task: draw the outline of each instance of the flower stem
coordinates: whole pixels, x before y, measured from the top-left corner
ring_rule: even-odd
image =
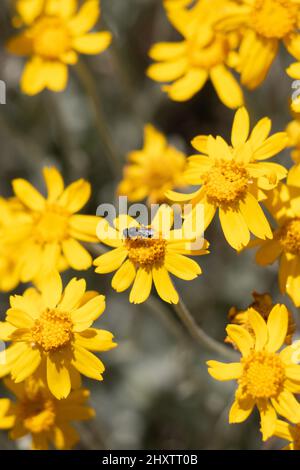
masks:
[[[184,303],[180,297],[179,303],[173,305],[174,310],[181,322],[192,337],[196,340],[199,345],[208,350],[226,358],[230,360],[236,360],[237,356],[235,352],[219,342],[212,338],[200,328]]]
[[[86,64],[81,60],[76,65],[77,74],[89,97],[94,110],[95,120],[96,126],[102,143],[105,149],[105,155],[106,155],[108,164],[115,179],[120,179],[121,175],[121,164],[118,152],[115,148],[110,132],[106,123],[106,119],[103,113],[101,100],[97,88],[95,81]]]

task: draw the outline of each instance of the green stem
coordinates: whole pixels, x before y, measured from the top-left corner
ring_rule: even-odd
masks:
[[[95,120],[96,126],[102,143],[105,149],[105,154],[107,158],[107,161],[112,173],[117,181],[121,176],[121,165],[119,155],[115,147],[108,127],[106,123],[106,118],[103,113],[101,101],[96,84],[93,77],[85,63],[82,60],[77,63],[76,68],[78,76],[89,97],[94,110]]]
[[[200,328],[187,308],[181,298],[178,303],[173,306],[176,313],[181,322],[189,333],[197,342],[201,346],[206,349],[210,351],[226,358],[232,361],[236,361],[237,357],[235,352],[221,343],[212,338]]]

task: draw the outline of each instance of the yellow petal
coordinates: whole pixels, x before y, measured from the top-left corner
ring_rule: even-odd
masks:
[[[252,411],[254,406],[254,402],[249,397],[249,399],[241,401],[235,400],[230,410],[229,415],[229,423],[240,423],[244,421],[248,418]]]
[[[68,80],[68,70],[67,65],[63,63],[58,61],[50,61],[45,63],[44,68],[45,66],[46,80],[46,85],[49,90],[56,92],[61,92],[66,88]]]
[[[269,335],[269,339],[267,345],[268,351],[273,352],[277,351],[282,345],[284,343],[288,328],[288,313],[287,309],[284,305],[276,304],[273,308],[268,318],[267,325]]]
[[[274,263],[275,261],[280,255],[282,251],[282,247],[280,244],[277,240],[269,240],[271,241],[267,241],[261,245],[256,254],[256,261],[259,265],[264,266]]]
[[[60,300],[62,295],[62,281],[60,276],[57,271],[53,271],[48,273],[46,278],[41,279],[38,286],[41,291],[43,299],[45,304],[47,308],[52,308],[56,307]]]
[[[69,264],[73,269],[80,270],[85,270],[89,268],[92,264],[92,257],[84,247],[76,240],[72,238],[70,238],[63,241],[62,246],[63,252],[66,259]]]
[[[287,419],[293,423],[300,423],[300,405],[292,393],[284,389],[277,398],[271,400],[274,407],[279,414]]]
[[[12,184],[15,194],[25,206],[35,211],[43,211],[45,207],[45,200],[41,194],[27,181],[23,179],[15,179]]]
[[[33,325],[33,318],[23,311],[10,308],[7,312],[6,321],[8,322],[17,328],[31,328]]]
[[[201,274],[201,269],[199,265],[195,261],[188,258],[180,254],[168,252],[166,256],[165,261],[165,266],[168,271],[177,277],[186,280],[194,280],[197,276]]]
[[[136,274],[135,266],[134,265],[130,260],[126,260],[117,271],[114,276],[112,280],[112,284],[111,284],[114,290],[118,292],[122,292],[129,288],[132,284],[135,278]]]
[[[179,296],[171,280],[167,270],[164,266],[159,267],[154,267],[152,271],[154,284],[158,294],[164,301],[173,304],[177,304],[179,300]]]
[[[34,373],[37,369],[41,362],[41,356],[40,352],[36,349],[31,349],[27,347],[26,352],[13,363],[11,367],[11,374],[12,378],[16,383],[20,383]]]
[[[263,437],[263,441],[265,441],[271,437],[274,434],[276,425],[276,419],[277,417],[276,412],[272,405],[269,402],[265,401],[258,401],[258,407],[260,415],[261,423],[261,430]]]
[[[54,167],[44,167],[43,169],[43,173],[46,183],[48,196],[47,200],[52,203],[61,195],[64,189],[64,182],[62,177],[58,170]]]
[[[76,332],[80,332],[90,327],[93,322],[104,312],[105,308],[105,297],[102,295],[98,295],[90,300],[82,306],[71,313],[72,321],[74,322],[74,326],[73,330]]]
[[[49,354],[47,358],[47,383],[50,390],[53,395],[59,400],[65,398],[67,398],[70,393],[71,389],[71,385],[70,376],[67,367],[57,358],[55,354]]]
[[[167,236],[168,236],[174,220],[174,213],[173,208],[166,204],[164,204],[159,207],[151,223],[151,228],[153,228],[156,232],[161,233]]]
[[[130,293],[129,300],[131,303],[138,304],[142,303],[147,300],[150,294],[152,286],[152,272],[142,268],[139,268],[137,271],[136,277],[132,288]]]
[[[91,188],[90,184],[86,181],[81,179],[76,181],[68,186],[63,193],[59,199],[59,204],[72,213],[78,212],[88,201],[90,197],[91,192]]]
[[[81,35],[86,33],[92,29],[95,25],[100,15],[100,6],[98,0],[87,0],[80,9],[77,15],[69,21],[68,26],[71,31],[74,35]]]
[[[47,79],[47,67],[45,67],[44,61],[38,57],[34,57],[26,63],[22,76],[20,85],[22,92],[30,96],[36,95],[42,91],[46,87]]]
[[[244,328],[241,326],[231,324],[227,326],[226,331],[228,335],[232,341],[237,347],[240,351],[243,356],[247,356],[254,347],[254,340],[248,331]]]
[[[73,278],[68,284],[65,289],[63,295],[61,302],[59,304],[59,308],[63,311],[68,311],[72,310],[77,307],[80,303],[85,293],[86,287],[86,281],[83,279],[79,279]]]
[[[73,42],[73,46],[75,50],[81,53],[88,54],[98,54],[102,52],[108,48],[112,40],[112,35],[108,32],[99,32],[95,33],[90,33],[83,36],[78,37],[74,38]]]
[[[284,132],[279,132],[266,139],[262,145],[255,150],[253,157],[257,160],[264,160],[274,156],[283,150],[288,144],[288,135]]]
[[[258,121],[258,122],[253,129],[250,136],[250,140],[252,147],[254,150],[264,143],[263,142],[267,139],[271,129],[271,121],[269,118],[265,117]]]
[[[99,359],[93,354],[75,343],[74,354],[74,358],[72,361],[72,363],[77,370],[82,374],[88,377],[99,381],[103,381],[102,373],[104,372],[105,368],[101,360]]]
[[[154,64],[149,67],[146,72],[148,77],[155,81],[162,82],[167,82],[179,79],[186,72],[187,66],[187,61],[184,57],[182,58],[176,58],[175,60],[164,62]]]
[[[86,349],[93,351],[107,351],[114,348],[118,345],[112,341],[114,337],[109,331],[96,329],[92,329],[92,328],[80,333],[76,335],[76,340],[77,344]]]
[[[245,107],[241,107],[235,114],[232,129],[231,141],[233,146],[237,147],[242,144],[243,144],[247,141],[249,134],[250,126],[250,122],[249,115]]]
[[[266,323],[262,316],[253,308],[249,308],[247,312],[250,324],[255,334],[255,350],[259,351],[263,349],[268,339],[268,331]]]
[[[207,80],[208,76],[207,71],[195,68],[189,70],[184,77],[178,80],[173,84],[169,86],[165,86],[163,89],[167,91],[168,95],[172,100],[181,102],[191,99],[197,92],[201,90]]]
[[[173,42],[175,43],[167,42],[163,42],[155,44],[150,48],[149,55],[151,59],[158,61],[165,61],[176,58],[184,54],[186,50],[186,41],[180,42]]]
[[[242,215],[239,211],[235,211],[230,208],[225,211],[220,207],[219,212],[220,220],[224,235],[227,241],[234,249],[239,250],[248,245],[250,239],[250,235],[249,230],[245,221]]]
[[[125,247],[121,246],[108,252],[102,255],[95,259],[93,264],[96,266],[95,272],[102,274],[111,272],[117,270],[123,263],[127,257],[128,253]]]
[[[232,109],[236,108],[243,105],[243,94],[238,82],[230,71],[222,64],[220,64],[213,68],[210,72],[210,77],[216,91],[221,101],[227,106]]]
[[[241,363],[232,363],[228,364],[215,361],[212,360],[207,362],[209,374],[215,379],[220,381],[224,381],[237,379],[241,376],[242,372],[242,367]]]

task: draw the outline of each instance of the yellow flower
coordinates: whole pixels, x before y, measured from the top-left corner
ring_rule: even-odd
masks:
[[[217,26],[224,31],[238,31],[244,34],[239,50],[238,72],[241,72],[241,83],[252,89],[256,88],[265,78],[277,54],[281,40],[291,55],[296,57],[300,54],[298,29],[300,25],[300,5],[298,0],[242,0],[234,4],[228,5],[226,10],[223,10],[224,16]]]
[[[275,304],[274,304],[270,295],[266,293],[264,294],[260,294],[254,291],[252,295],[254,300],[249,306],[246,310],[240,310],[235,307],[232,307],[229,312],[228,316],[230,323],[239,325],[244,327],[250,334],[254,336],[254,332],[249,321],[249,313],[253,307],[263,318],[266,322],[268,318]],[[284,342],[289,346],[292,342],[292,337],[296,330],[296,325],[294,321],[292,313],[287,309],[289,318],[287,335]],[[232,343],[229,337],[227,336],[224,342]]]
[[[300,450],[300,422],[293,425],[287,422],[281,420],[277,420],[274,435],[282,439],[289,441],[289,444],[281,450]]]
[[[144,228],[134,219],[126,215],[122,215],[115,219],[114,224],[115,228],[111,227],[106,220],[102,220],[99,224],[97,233],[101,241],[114,249],[100,256],[94,260],[97,273],[102,274],[116,271],[112,281],[112,286],[118,293],[126,290],[133,284],[129,298],[130,302],[138,304],[146,301],[150,294],[153,282],[159,296],[166,302],[176,304],[179,299],[178,294],[170,278],[169,272],[182,280],[193,280],[202,272],[198,264],[184,255],[202,255],[207,254],[207,244],[204,240],[202,248],[195,249],[192,245],[195,239],[182,238],[181,233],[184,233],[184,229],[171,230],[174,214],[172,209],[165,205],[161,205],[149,227]],[[135,227],[137,231],[135,236],[127,236],[128,228]],[[140,236],[138,231],[142,228],[152,235],[148,237]]]
[[[85,292],[86,284],[84,280],[73,278],[63,291],[61,278],[57,272],[48,274],[39,285],[39,290],[31,288],[26,291],[23,296],[15,295],[10,298],[11,308],[7,311],[6,320],[0,323],[0,340],[12,342],[8,349],[0,354],[0,378],[10,373],[14,382],[20,383],[33,374],[45,378],[52,394],[58,399],[66,398],[70,394],[71,388],[77,388],[80,384],[80,374],[101,381],[105,369],[103,364],[91,351],[108,351],[117,345],[112,341],[113,335],[108,331],[91,328],[92,323],[103,313],[105,306],[105,297],[93,292]]]
[[[233,125],[231,138],[232,146],[228,145],[221,137],[203,136],[196,137],[192,142],[193,147],[202,154],[189,157],[187,171],[185,175],[187,182],[193,185],[203,185],[200,189],[191,194],[181,194],[169,191],[165,194],[171,201],[184,202],[190,201],[195,206],[201,203],[204,207],[204,228],[208,227],[218,208],[222,228],[227,242],[238,251],[249,243],[251,232],[259,238],[272,238],[272,233],[268,222],[258,202],[265,198],[264,191],[272,189],[277,185],[279,180],[284,178],[287,172],[284,167],[278,164],[263,161],[273,156],[282,150],[287,145],[287,137],[285,133],[278,133],[268,137],[270,131],[271,123],[268,118],[261,119],[254,128],[249,138],[249,116],[245,108],[240,108],[236,113]]]
[[[279,284],[282,294],[287,293],[291,298],[296,306],[300,306],[300,182],[300,167],[297,165],[290,170],[287,181],[287,185],[281,184],[270,196],[266,204],[277,224],[273,232],[273,240],[263,242],[256,239],[250,246],[259,247],[256,256],[256,261],[259,265],[264,266],[274,263],[279,258]]]
[[[63,450],[71,449],[80,439],[76,430],[72,427],[71,422],[76,421],[82,421],[92,419],[95,415],[94,410],[86,405],[87,400],[89,396],[89,391],[84,389],[80,389],[71,392],[68,398],[60,401],[53,397],[41,380],[36,380],[31,377],[21,384],[16,384],[9,379],[4,380],[6,386],[16,397],[16,401],[12,401],[8,399],[0,399],[0,429],[6,429],[10,430],[10,438],[15,440],[30,434],[32,441],[32,449],[37,450],[47,450],[52,443],[56,449]]]
[[[24,70],[21,81],[21,88],[23,92],[29,95],[37,94],[46,88],[59,93],[66,88],[68,79],[68,65],[74,65],[78,60],[78,54],[98,54],[104,51],[111,42],[111,34],[107,32],[90,32],[97,22],[100,15],[99,0],[86,0],[78,12],[78,0],[29,0],[20,0],[17,4],[17,10],[24,24],[24,30],[8,42],[7,47],[11,53],[29,58]]]
[[[140,201],[147,197],[149,204],[161,203],[165,201],[165,192],[170,189],[179,188],[185,186],[183,175],[186,165],[186,157],[184,153],[169,145],[164,135],[155,129],[152,125],[148,124],[144,130],[144,148],[139,151],[134,151],[129,154],[128,158],[129,162],[124,171],[124,178],[120,184],[118,190],[119,195],[127,196],[130,201]]]
[[[286,338],[288,326],[288,313],[286,307],[278,304],[272,310],[266,323],[260,314],[251,308],[248,315],[251,327],[255,335],[255,339],[244,327],[237,325],[228,325],[226,330],[228,335],[240,351],[242,355],[240,362],[226,364],[215,361],[208,361],[209,372],[212,377],[219,381],[237,380],[238,384],[234,402],[229,413],[229,423],[239,423],[245,421],[256,405],[260,413],[261,429],[264,441],[275,432],[277,413],[294,423],[298,423],[300,419],[300,405],[293,394],[300,392],[300,366],[291,362],[290,346],[277,353]]]
[[[300,163],[300,114],[296,112],[294,116],[296,118],[290,122],[287,127],[286,130],[289,140],[289,146],[293,147],[293,149],[291,153],[291,156],[295,163],[298,164]]]
[[[43,172],[48,192],[47,198],[43,197],[30,183],[22,179],[13,180],[13,188],[16,196],[23,207],[23,221],[16,220],[11,226],[6,228],[4,235],[6,243],[15,244],[22,243],[22,249],[18,256],[19,260],[20,278],[22,282],[27,282],[55,268],[61,270],[68,267],[79,270],[88,269],[92,264],[92,257],[79,241],[84,242],[97,242],[96,228],[99,221],[99,217],[75,214],[87,203],[91,191],[89,183],[81,179],[64,188],[64,182],[59,172],[54,168],[44,168]]]
[[[149,52],[150,57],[159,63],[151,65],[148,69],[147,73],[150,78],[159,82],[173,82],[172,84],[163,86],[163,90],[167,92],[171,99],[177,101],[185,101],[191,98],[202,89],[207,80],[210,79],[221,101],[230,108],[237,108],[243,104],[243,96],[239,85],[228,67],[234,65],[235,56],[234,51],[237,45],[237,34],[224,34],[220,32],[215,32],[214,25],[226,3],[222,0],[201,0],[192,10],[170,9],[168,16],[173,25],[183,37],[183,41],[170,43],[166,42],[155,44]]]

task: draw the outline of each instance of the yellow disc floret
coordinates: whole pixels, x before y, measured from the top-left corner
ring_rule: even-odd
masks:
[[[256,0],[253,9],[250,22],[251,25],[258,33],[266,38],[274,38],[281,39],[283,38],[294,30],[296,26],[297,18],[298,6],[290,0]]]
[[[34,235],[38,243],[44,243],[59,242],[63,241],[66,237],[68,233],[68,214],[64,210],[57,206],[49,206],[45,212],[36,216],[36,221],[34,229]]]
[[[127,239],[125,243],[128,250],[128,256],[131,261],[138,266],[147,268],[148,267],[150,268],[156,265],[163,263],[165,257],[166,247],[166,241],[162,238],[148,239],[138,238],[136,239]]]
[[[283,388],[285,376],[284,366],[279,356],[273,353],[262,351],[257,352],[253,351],[251,354],[242,360],[243,368],[243,373],[239,381],[240,386],[239,391],[241,394],[240,398],[250,396],[254,399],[273,398],[277,396]]]
[[[219,206],[233,205],[235,204],[244,198],[248,190],[249,182],[249,176],[247,170],[241,165],[233,161],[216,161],[215,165],[213,166],[211,170],[203,175],[203,186],[206,192],[207,198],[210,202]]]
[[[33,50],[37,55],[46,59],[57,59],[59,58],[70,49],[71,43],[71,38],[65,25],[58,18],[44,17],[37,22],[28,33],[29,37],[31,37],[33,42]]]
[[[49,309],[41,314],[40,318],[36,320],[32,330],[32,339],[33,343],[40,347],[43,351],[47,352],[56,350],[65,346],[72,340],[72,330],[73,324],[69,314],[54,310]]]
[[[277,234],[277,238],[278,238],[281,245],[286,253],[288,253],[296,255],[300,255],[300,219],[292,219],[285,223],[280,229]]]

